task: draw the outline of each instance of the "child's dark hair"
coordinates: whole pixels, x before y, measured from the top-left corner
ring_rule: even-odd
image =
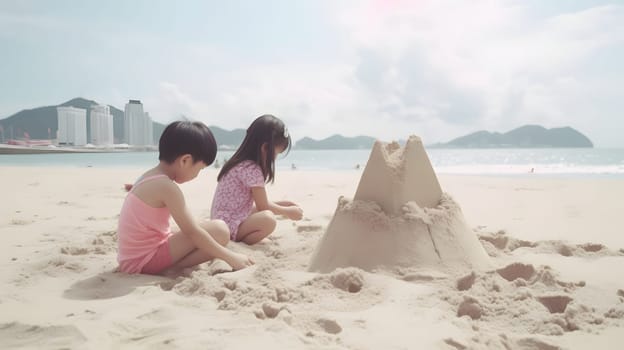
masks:
[[[283,147],[287,154],[291,147],[291,139],[283,122],[279,119],[272,115],[266,114],[255,119],[247,130],[246,135],[240,146],[233,156],[225,163],[218,176],[218,181],[235,166],[245,160],[251,160],[261,167],[264,178],[266,182],[273,182],[275,171],[274,167],[275,147]],[[261,149],[263,144],[266,144],[266,157],[263,162]]]
[[[203,161],[207,165],[212,164],[216,157],[217,147],[215,139],[209,128],[201,122],[181,121],[175,121],[168,125],[163,132],[159,141],[159,160],[169,163],[173,163],[178,157],[189,153],[193,158],[193,162]]]

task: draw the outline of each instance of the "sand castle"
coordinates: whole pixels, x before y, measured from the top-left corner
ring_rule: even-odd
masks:
[[[489,258],[473,231],[466,225],[459,205],[443,192],[419,137],[411,136],[403,149],[397,142],[386,144],[376,141],[352,201],[340,196],[336,211],[317,247],[309,267],[311,271],[329,272],[339,267],[353,266],[368,270],[384,267],[388,268],[405,267],[431,267],[435,266],[481,268],[489,267]]]

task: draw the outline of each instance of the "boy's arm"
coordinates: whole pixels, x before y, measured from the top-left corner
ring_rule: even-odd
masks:
[[[163,201],[183,234],[186,234],[197,248],[216,258],[222,259],[229,264],[235,269],[239,269],[249,265],[247,262],[248,258],[241,254],[237,254],[219,244],[214,239],[211,235],[201,228],[190,212],[187,206],[182,192],[177,185],[173,183],[169,183],[162,189]]]

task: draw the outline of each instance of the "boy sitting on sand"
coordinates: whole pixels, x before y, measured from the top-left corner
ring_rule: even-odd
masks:
[[[176,121],[166,127],[159,141],[159,164],[146,172],[130,187],[119,216],[118,235],[118,260],[121,272],[157,274],[170,267],[190,267],[217,258],[224,260],[236,270],[252,265],[253,261],[245,255],[236,253],[224,247],[229,241],[229,230],[222,220],[209,220],[201,226],[195,221],[185,203],[183,193],[177,185],[194,179],[200,171],[214,161],[217,149],[215,140],[210,130],[202,122]],[[181,231],[171,233],[169,224],[170,216],[174,219]]]

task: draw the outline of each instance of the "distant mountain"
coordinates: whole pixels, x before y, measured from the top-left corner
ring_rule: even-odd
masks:
[[[70,106],[87,110],[87,140],[90,140],[90,106],[98,103],[92,100],[81,98],[75,98],[59,105],[41,107],[23,110],[10,116],[0,121],[0,125],[4,128],[4,138],[22,138],[25,131],[33,139],[42,139],[55,138],[58,127],[58,118],[56,108],[59,106]],[[114,133],[115,142],[121,143],[124,138],[124,132],[123,121],[124,111],[113,106],[109,105],[111,114],[113,115]],[[153,133],[155,142],[157,142],[164,129],[165,125],[155,122],[153,124]],[[50,133],[47,132],[49,127]]]
[[[295,148],[300,149],[312,149],[316,150],[339,149],[370,149],[375,141],[375,138],[367,136],[347,137],[340,135],[334,135],[322,140],[315,140],[308,137],[305,137],[296,142]]]
[[[512,130],[506,133],[482,131],[475,132],[452,140],[446,143],[432,145],[429,147],[454,148],[592,148],[593,144],[590,139],[578,131],[570,127],[555,128],[549,129],[536,125],[527,125]]]
[[[216,126],[211,126],[209,127],[213,134],[220,148],[237,149],[242,142],[246,134],[246,129],[235,129],[231,131],[226,130]]]

